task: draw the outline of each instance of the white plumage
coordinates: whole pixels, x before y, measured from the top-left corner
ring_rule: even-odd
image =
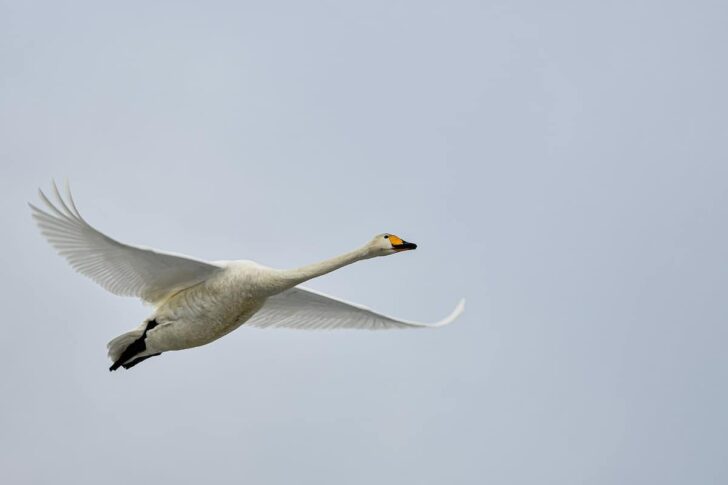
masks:
[[[112,293],[123,296],[136,296],[154,305],[155,312],[137,328],[112,340],[108,345],[113,370],[121,366],[129,368],[149,357],[168,351],[195,347],[214,341],[243,324],[261,328],[325,329],[341,328],[377,330],[382,329],[436,327],[449,324],[463,312],[463,299],[446,319],[431,325],[398,319],[380,314],[363,306],[343,301],[296,285],[357,261],[414,249],[415,245],[390,234],[377,235],[363,247],[328,260],[291,270],[269,268],[250,261],[229,261],[207,262],[181,255],[123,244],[99,232],[82,218],[68,188],[65,201],[54,182],[55,205],[39,190],[47,211],[29,204],[42,233],[74,269],[89,277]]]
[[[245,325],[263,328],[320,329],[342,328],[375,330],[399,328],[426,327],[439,327],[451,323],[464,310],[464,300],[460,301],[450,316],[438,322],[429,325],[417,322],[396,319],[373,311],[365,306],[344,301],[314,290],[301,287],[295,287],[268,298],[263,308],[247,321]]]

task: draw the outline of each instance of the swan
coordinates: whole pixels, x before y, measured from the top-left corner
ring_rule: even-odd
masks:
[[[464,300],[460,301],[450,315],[437,323],[428,324],[398,319],[375,312],[364,306],[344,301],[299,285],[307,281],[361,260],[413,250],[418,246],[390,233],[379,234],[361,247],[324,261],[289,270],[274,269],[246,260],[208,262],[182,255],[118,242],[92,227],[79,213],[67,183],[64,198],[53,181],[54,204],[39,188],[39,197],[48,209],[43,210],[30,203],[32,215],[46,239],[76,270],[116,295],[137,297],[154,306],[154,312],[137,327],[111,340],[107,345],[112,372],[121,367],[128,369],[149,358],[163,353],[201,346],[217,340],[242,325],[261,328],[322,329],[342,328],[357,329],[427,328],[444,326],[454,321],[464,311]]]

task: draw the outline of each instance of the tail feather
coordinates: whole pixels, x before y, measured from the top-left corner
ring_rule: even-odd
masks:
[[[145,326],[141,327],[125,333],[113,339],[107,344],[108,356],[115,363],[121,356],[124,351],[134,342],[144,335]]]
[[[147,336],[147,332],[157,326],[157,321],[153,319],[146,322],[138,328],[129,332],[125,333],[109,342],[107,346],[109,351],[108,354],[113,363],[109,370],[114,371],[123,366],[126,370],[153,355],[137,357],[147,350],[145,341]]]

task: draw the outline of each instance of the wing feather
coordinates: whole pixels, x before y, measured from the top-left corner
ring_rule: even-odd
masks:
[[[54,182],[53,190],[56,200],[55,204],[39,189],[39,197],[46,207],[46,211],[29,203],[41,232],[54,248],[79,272],[90,278],[112,293],[123,296],[135,296],[153,303],[161,300],[175,292],[202,282],[224,268],[185,256],[124,244],[109,237],[94,228],[82,217],[68,188],[64,199]]]
[[[361,305],[344,301],[319,292],[301,287],[296,287],[269,298],[260,310],[244,324],[248,326],[263,328],[284,328],[310,330],[343,328],[377,330],[400,328],[427,328],[443,326],[453,322],[464,311],[464,300],[461,300],[451,314],[444,319],[433,324],[429,324],[399,319],[381,314]]]

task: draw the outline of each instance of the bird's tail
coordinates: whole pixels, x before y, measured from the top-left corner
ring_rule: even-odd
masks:
[[[108,354],[113,363],[109,370],[114,371],[121,367],[128,369],[147,359],[147,358],[161,354],[161,352],[143,355],[142,354],[148,350],[146,344],[147,332],[155,328],[159,324],[154,318],[145,322],[136,329],[125,333],[114,339],[107,344],[108,350]]]
[[[108,355],[112,362],[117,362],[127,348],[133,343],[141,338],[144,334],[145,326],[141,326],[141,327],[125,333],[111,340],[107,345],[108,351]]]

